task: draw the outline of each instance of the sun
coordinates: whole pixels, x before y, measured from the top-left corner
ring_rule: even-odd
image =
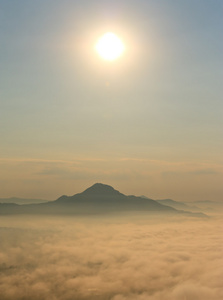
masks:
[[[101,37],[100,37],[95,46],[95,48],[98,54],[104,59],[110,61],[112,61],[116,59],[122,55],[125,50],[125,47],[123,43],[120,38],[113,33],[111,32],[107,32]]]

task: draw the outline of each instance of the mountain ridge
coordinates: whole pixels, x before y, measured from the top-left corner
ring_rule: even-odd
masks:
[[[133,196],[127,196],[114,189],[112,186],[100,183],[96,183],[82,192],[71,196],[64,195],[53,201],[46,202],[46,203],[11,206],[2,204],[0,207],[0,214],[4,214],[4,210],[9,215],[11,210],[12,213],[25,214],[72,214],[76,215],[89,214],[97,214],[121,212],[126,212],[130,211],[133,212],[168,213],[176,214],[183,213],[187,213],[165,205],[163,205],[152,199]]]
[[[0,203],[4,203],[4,204],[8,203],[12,203],[20,205],[31,204],[44,203],[49,202],[49,200],[30,198],[11,197],[7,197],[9,198],[0,198]]]

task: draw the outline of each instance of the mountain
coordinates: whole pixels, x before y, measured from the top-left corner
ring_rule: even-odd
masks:
[[[171,199],[162,199],[160,200],[156,200],[158,203],[172,207],[179,210],[185,210],[194,211],[198,211],[199,209],[199,208],[193,205],[189,205],[183,202],[176,201]]]
[[[160,200],[156,200],[158,203],[172,207],[178,210],[187,210],[195,212],[201,211],[218,212],[223,211],[223,202],[211,201],[200,201],[186,202],[188,203],[183,202],[175,201],[171,199],[164,199]]]
[[[47,200],[39,199],[32,199],[22,198],[12,197],[10,198],[0,198],[0,203],[12,203],[21,205],[28,204],[32,204],[43,203],[48,202]]]
[[[66,208],[71,212],[83,214],[83,213],[92,214],[113,212],[120,211],[143,211],[172,212],[176,212],[176,210],[172,208],[162,205],[151,199],[144,199],[139,197],[131,196],[127,196],[123,194],[116,190],[111,186],[99,183],[97,183],[92,186],[81,193],[70,196],[62,196],[55,201],[48,204],[55,207],[60,207],[61,212]]]
[[[205,200],[201,201],[189,202],[189,204],[193,204],[197,206],[195,207],[199,207],[200,210],[203,210],[209,212],[214,211],[212,212],[217,212],[222,213],[223,211],[223,202],[221,201],[214,201]]]
[[[109,196],[107,195],[114,196],[123,196],[125,195],[116,190],[111,186],[105,184],[99,183],[97,183],[92,186],[88,188],[83,192],[81,193],[84,195],[102,195]]]
[[[2,214],[6,215],[4,214],[16,214],[20,213],[20,205],[12,203],[0,203],[0,215]]]
[[[2,204],[0,206],[0,214],[8,214],[12,213],[23,214],[73,214],[77,215],[88,214],[97,214],[121,212],[137,212],[170,213],[174,214],[181,213],[185,213],[187,212],[180,211],[168,206],[161,204],[154,200],[147,198],[132,196],[127,196],[116,190],[111,186],[99,183],[97,183],[92,186],[81,193],[76,194],[72,196],[62,196],[56,200],[45,203],[24,205],[16,205]]]

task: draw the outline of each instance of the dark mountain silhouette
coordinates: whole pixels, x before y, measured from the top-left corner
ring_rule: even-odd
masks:
[[[105,184],[99,183],[97,183],[87,189],[83,192],[81,193],[84,195],[102,195],[109,196],[107,195],[116,196],[123,196],[125,195],[116,190],[111,186]]]
[[[176,210],[172,208],[162,205],[151,199],[144,199],[140,197],[131,196],[127,196],[123,194],[116,190],[111,186],[99,183],[97,183],[92,186],[81,193],[70,196],[63,196],[52,202],[48,205],[60,207],[63,211],[65,206],[67,209],[69,205],[69,210],[78,213],[98,213],[120,211],[142,211],[146,210],[151,211],[156,211],[175,212]]]
[[[152,199],[133,196],[127,196],[116,190],[111,186],[99,183],[97,183],[92,186],[81,193],[70,196],[62,196],[56,200],[45,203],[25,205],[15,205],[1,204],[0,209],[0,214],[49,214],[96,214],[120,212],[131,212],[129,211],[140,212],[167,213],[177,214],[178,213],[184,213],[168,206],[163,205]]]

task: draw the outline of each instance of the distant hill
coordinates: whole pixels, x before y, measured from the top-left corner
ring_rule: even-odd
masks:
[[[161,204],[166,205],[167,205],[176,209],[181,210],[187,210],[195,212],[201,211],[210,212],[219,212],[223,211],[223,202],[218,201],[210,201],[206,200],[202,201],[196,201],[186,202],[188,203],[183,202],[175,201],[171,199],[164,199],[160,200],[155,200]]]
[[[178,210],[182,210],[196,212],[204,211],[205,212],[223,212],[223,202],[219,201],[207,201],[209,200],[199,201],[183,202],[177,201],[170,199],[159,199],[161,200],[156,200],[158,203],[172,207]],[[150,199],[145,196],[140,196],[143,198],[145,198]]]
[[[170,214],[189,213],[187,212],[179,211],[174,208],[162,204],[152,199],[133,196],[127,196],[116,190],[111,186],[99,183],[97,183],[92,186],[81,193],[76,194],[72,196],[62,196],[56,200],[44,203],[23,205],[18,205],[14,204],[10,206],[9,204],[0,204],[0,214],[73,214],[77,215],[90,214],[99,214],[121,212],[137,212],[160,213],[172,213]]]
[[[222,214],[223,210],[223,201],[212,201],[204,200],[202,201],[188,202],[189,205],[194,204],[201,209],[205,211],[221,212]]]
[[[189,205],[183,202],[176,201],[171,199],[163,199],[159,200],[155,200],[159,203],[165,205],[167,205],[176,209],[183,210],[195,211],[199,211],[199,208],[191,203],[193,205]]]
[[[22,198],[12,197],[10,198],[0,198],[0,203],[13,203],[21,205],[27,204],[31,204],[44,203],[48,202],[47,200],[39,199],[32,199]]]

